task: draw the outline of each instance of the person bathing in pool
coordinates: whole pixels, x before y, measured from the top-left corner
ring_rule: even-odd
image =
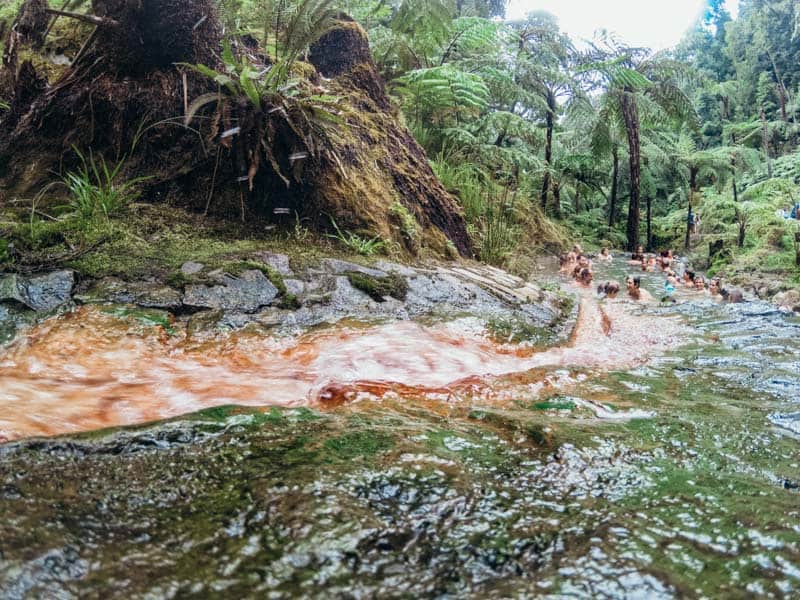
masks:
[[[628,276],[626,279],[626,286],[628,294],[630,297],[637,301],[650,301],[653,299],[651,294],[646,290],[641,287],[641,278],[639,277]]]
[[[640,264],[645,258],[644,250],[643,246],[640,245],[635,248],[637,249],[633,252],[629,261],[629,264]]]
[[[661,299],[662,302],[672,303],[676,303],[676,300],[673,295],[675,291],[678,284],[676,277],[673,275],[668,275],[665,281],[664,288],[664,295]]]
[[[597,287],[597,294],[605,297],[615,299],[620,290],[620,285],[615,281],[607,281]]]

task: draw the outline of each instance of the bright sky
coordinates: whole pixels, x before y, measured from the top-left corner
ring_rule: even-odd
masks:
[[[507,19],[520,19],[529,11],[543,10],[549,12],[558,18],[561,29],[570,35],[575,41],[592,38],[594,31],[604,28],[617,34],[620,39],[631,46],[644,46],[659,50],[676,45],[702,12],[706,4],[704,0],[510,0],[507,11]],[[739,0],[726,0],[727,9],[736,17]]]

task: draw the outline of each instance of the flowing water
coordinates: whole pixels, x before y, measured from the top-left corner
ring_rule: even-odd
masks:
[[[800,321],[763,303],[721,304],[694,292],[678,292],[676,305],[639,304],[623,299],[598,301],[591,292],[563,283],[581,296],[581,319],[569,344],[545,350],[503,342],[469,318],[447,323],[345,324],[292,338],[276,338],[257,331],[202,333],[143,314],[87,306],[34,328],[0,355],[0,434],[9,439],[139,423],[206,409],[189,418],[125,431],[0,445],[0,589],[7,597],[96,595],[104,597],[265,596],[373,597],[377,596],[574,597],[797,597],[800,586]],[[623,279],[627,266],[600,267],[599,278]],[[645,275],[644,284],[659,298],[663,282],[658,275]],[[279,407],[262,413],[220,404]]]

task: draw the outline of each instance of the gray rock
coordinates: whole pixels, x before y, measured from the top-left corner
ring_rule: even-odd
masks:
[[[16,274],[8,274],[0,279],[0,301],[16,301],[38,312],[54,310],[70,301],[72,289],[74,285],[74,272],[67,270],[62,270],[29,277]]]
[[[376,269],[390,273],[395,273],[404,277],[412,277],[418,274],[418,270],[404,265],[380,259],[375,264]]]
[[[180,269],[181,273],[185,275],[194,275],[202,271],[205,266],[201,263],[189,261],[183,264]]]
[[[324,270],[330,273],[338,275],[348,272],[356,272],[368,275],[374,277],[386,277],[388,274],[384,271],[367,267],[338,259],[330,258],[326,258],[321,261],[321,265]]]
[[[282,254],[267,252],[259,252],[252,255],[256,258],[272,268],[280,274],[287,276],[292,276],[293,272],[290,266],[289,257]]]
[[[345,312],[364,312],[366,315],[370,312],[379,310],[379,304],[373,300],[365,293],[353,287],[346,276],[338,276],[335,280],[335,288],[332,293],[329,304],[330,308],[336,311]]]
[[[291,294],[295,296],[300,297],[304,292],[306,288],[306,285],[303,281],[295,279],[284,279],[284,283],[286,287],[287,293]]]
[[[773,297],[772,301],[784,310],[796,312],[800,312],[800,293],[796,290],[789,290],[778,294]]]
[[[269,305],[278,295],[278,290],[260,270],[250,270],[242,273],[238,278],[224,273],[218,277],[222,285],[217,286],[195,285],[187,286],[183,299],[183,305],[192,308],[220,309],[226,311],[249,313],[257,311],[261,307]]]
[[[136,282],[124,282],[115,278],[106,278],[93,285],[87,293],[76,297],[77,301],[90,302],[104,301],[123,304],[133,304],[146,308],[155,308],[169,310],[179,308],[182,303],[181,293],[173,288],[169,287],[157,282],[140,281]]]

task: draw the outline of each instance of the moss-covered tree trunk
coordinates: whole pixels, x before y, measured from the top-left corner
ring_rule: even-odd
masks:
[[[690,243],[691,231],[693,227],[693,215],[692,211],[694,204],[694,200],[697,189],[697,181],[698,169],[694,166],[690,166],[689,202],[687,216],[685,243],[685,249],[689,251]]]
[[[546,131],[545,147],[544,151],[545,169],[540,197],[540,202],[543,213],[546,211],[548,194],[551,180],[550,170],[552,159],[552,143],[555,120],[556,101],[554,95],[548,91],[547,98]]]
[[[560,184],[558,181],[554,180],[552,184],[553,201],[554,209],[554,216],[559,219],[560,219],[562,215],[561,210],[561,203]]]
[[[619,168],[619,147],[615,144],[612,150],[612,155],[613,163],[611,189],[609,204],[608,221],[609,227],[613,227],[616,221],[617,200],[618,192]]]
[[[639,242],[640,210],[640,181],[641,173],[640,150],[640,127],[638,109],[633,90],[626,89],[622,94],[621,100],[623,117],[625,125],[629,151],[630,183],[630,194],[627,227],[627,250],[633,252]]]

